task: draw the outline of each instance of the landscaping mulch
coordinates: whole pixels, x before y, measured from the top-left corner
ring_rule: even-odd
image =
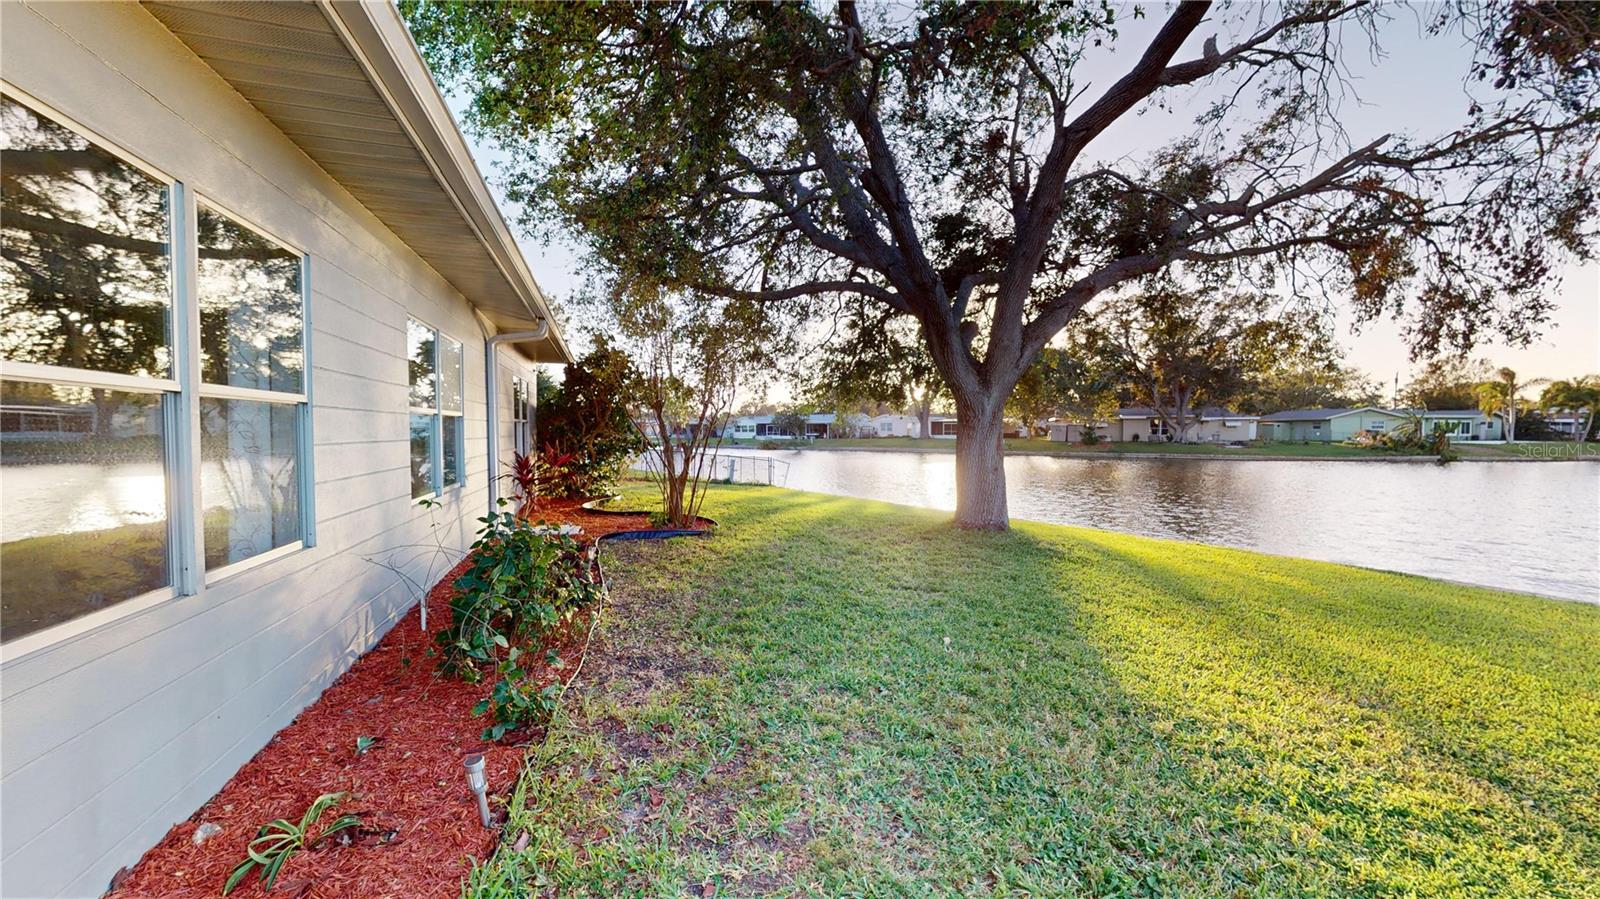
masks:
[[[657,529],[646,513],[630,511],[616,511],[589,509],[583,507],[587,501],[581,498],[571,499],[541,499],[537,505],[526,513],[528,520],[575,524],[583,528],[585,538],[593,538],[626,531],[648,531]],[[714,523],[704,518],[698,518],[697,527],[708,528]]]
[[[236,773],[223,789],[189,819],[177,825],[131,869],[120,874],[110,897],[216,897],[260,826],[279,817],[295,822],[321,793],[347,792],[346,798],[322,817],[319,828],[350,812],[361,815],[361,828],[296,854],[285,864],[270,895],[314,899],[391,896],[456,896],[473,859],[487,859],[502,833],[482,827],[464,773],[463,758],[474,752],[483,753],[492,809],[499,815],[522,770],[526,746],[543,732],[515,732],[498,744],[479,737],[489,720],[471,714],[472,706],[491,692],[493,678],[476,685],[438,675],[431,634],[420,631],[419,608],[413,608],[394,628]],[[603,534],[652,528],[646,515],[596,512],[580,508],[581,500],[544,501],[528,515],[531,520],[580,525],[585,543]],[[581,615],[544,642],[564,660],[564,668],[537,672],[543,682],[569,675],[589,631],[589,615]],[[463,561],[429,592],[430,628],[448,621],[453,580],[467,567]],[[256,869],[231,895],[263,896]],[[376,738],[366,753],[356,751],[359,737]],[[196,843],[201,828],[211,835]]]

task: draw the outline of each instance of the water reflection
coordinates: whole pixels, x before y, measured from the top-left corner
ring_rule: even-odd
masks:
[[[1115,460],[1012,456],[1006,462],[1011,513],[1015,518],[1085,526],[1340,562],[1600,603],[1600,465],[1585,463],[1465,463],[1449,466],[1401,463]],[[737,450],[734,454],[781,459],[789,464],[788,487],[943,509],[955,507],[954,458],[951,454],[881,452]]]

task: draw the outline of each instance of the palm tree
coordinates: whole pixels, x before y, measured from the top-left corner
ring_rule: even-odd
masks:
[[[1515,428],[1518,409],[1518,394],[1524,390],[1537,385],[1548,383],[1549,379],[1541,378],[1518,382],[1516,373],[1510,367],[1502,367],[1496,371],[1497,379],[1479,384],[1475,390],[1480,409],[1487,415],[1501,414],[1504,422],[1505,440],[1508,444],[1515,442]]]
[[[1570,380],[1561,380],[1550,383],[1540,396],[1539,405],[1545,409],[1558,408],[1576,411],[1581,409],[1585,416],[1583,428],[1574,427],[1574,439],[1578,441],[1590,441],[1595,439],[1596,428],[1600,418],[1600,375],[1586,375]]]

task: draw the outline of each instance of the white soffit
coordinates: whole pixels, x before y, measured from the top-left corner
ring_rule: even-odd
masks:
[[[538,320],[551,320],[549,309],[405,26],[392,2],[236,0],[145,0],[144,7],[478,308],[501,331],[530,330]],[[546,338],[516,345],[527,357],[540,362],[569,362],[573,359],[553,322]]]

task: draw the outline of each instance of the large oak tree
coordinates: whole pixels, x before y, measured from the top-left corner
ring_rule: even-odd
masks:
[[[470,121],[509,153],[512,195],[527,203],[529,227],[557,225],[580,234],[606,278],[773,304],[802,316],[836,308],[841,295],[860,296],[912,321],[953,395],[959,418],[957,523],[995,529],[1008,525],[1000,440],[1005,399],[1040,350],[1096,297],[1151,277],[1226,277],[1287,289],[1301,276],[1353,304],[1357,318],[1404,317],[1417,352],[1467,347],[1487,334],[1525,341],[1548,314],[1551,284],[1565,257],[1591,252],[1597,189],[1591,155],[1600,129],[1600,15],[1591,4],[1527,3],[1428,7],[1430,35],[1478,48],[1470,70],[1436,75],[1473,84],[1458,125],[1437,134],[1346,134],[1338,109],[1347,96],[1346,54],[1368,55],[1385,37],[1386,10],[1361,1],[1219,6],[1194,1],[1152,11],[1159,23],[1136,47],[1119,37],[1118,5],[785,3],[469,4],[408,1],[408,19],[435,69],[470,95]],[[1191,104],[1197,113],[1186,135],[1142,155],[1109,154],[1103,137],[1111,126],[1160,104]],[[1121,73],[1095,82],[1085,74],[1095,58]]]

